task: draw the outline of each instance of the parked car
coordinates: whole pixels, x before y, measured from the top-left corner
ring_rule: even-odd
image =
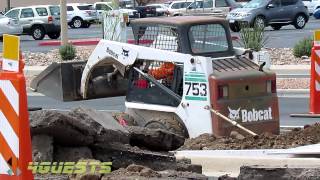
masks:
[[[186,9],[187,10],[181,10],[181,15],[189,15],[194,14],[199,15],[203,14],[204,15],[210,15],[226,17],[230,10],[242,7],[240,3],[238,3],[233,0],[195,0],[197,1],[193,1]]]
[[[185,11],[188,6],[193,2],[195,1],[191,0],[177,0],[179,1],[174,1],[169,3],[168,11],[168,15],[171,16],[178,16],[182,15],[182,10],[184,10]]]
[[[314,18],[316,19],[320,19],[320,8],[319,8],[315,10],[313,14]]]
[[[92,4],[78,3],[69,3],[71,4],[67,4],[67,17],[68,25],[72,28],[88,28],[90,27],[92,23],[96,22],[98,19],[97,12],[94,8]]]
[[[303,0],[304,5],[308,8],[308,11],[311,16],[319,7],[320,9],[320,0]]]
[[[0,40],[2,40],[3,36],[3,34],[6,34],[19,35],[23,33],[23,27],[19,24],[18,20],[12,19],[9,18],[3,15],[0,15]]]
[[[96,9],[98,16],[99,21],[102,22],[103,16],[102,16],[104,11],[106,11],[113,10],[113,9],[110,2],[97,2],[93,4],[93,7]],[[140,16],[137,10],[132,9],[128,9],[120,8],[120,11],[128,14],[130,20],[131,19],[139,18]]]
[[[157,14],[156,9],[155,7],[143,6],[138,6],[134,8],[136,9],[134,10],[137,10],[140,15],[141,19],[142,18],[150,16],[156,16]]]
[[[230,27],[232,31],[236,32],[240,31],[240,24],[244,23],[262,28],[270,25],[274,30],[279,30],[283,26],[292,24],[297,29],[301,29],[305,26],[309,19],[309,14],[307,9],[304,5],[301,0],[252,0],[245,5],[241,8],[234,9],[228,14],[227,19],[229,21]]]
[[[27,34],[32,36],[36,40],[40,40],[44,39],[45,35],[48,35],[52,39],[58,39],[60,36],[60,10],[59,6],[51,5],[39,5],[37,6],[33,6],[13,8],[4,15],[7,17],[16,20],[23,28],[23,34]]]
[[[150,4],[146,6],[151,7],[157,8],[156,9],[156,16],[160,16],[167,15],[168,11],[168,7],[166,5],[162,4]]]

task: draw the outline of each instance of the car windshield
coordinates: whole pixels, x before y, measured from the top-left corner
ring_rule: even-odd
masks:
[[[264,6],[268,1],[264,0],[253,0],[249,2],[244,5],[243,8],[259,8]]]
[[[206,53],[219,52],[223,52],[228,50],[228,42],[226,32],[224,28],[221,24],[210,24],[206,25],[196,25],[191,27],[189,31],[189,39],[191,46],[192,52],[196,54]]]

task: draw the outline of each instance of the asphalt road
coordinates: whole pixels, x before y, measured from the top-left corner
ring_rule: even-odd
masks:
[[[124,97],[120,97],[110,98],[91,100],[71,102],[61,102],[47,97],[41,96],[29,96],[28,99],[29,103],[29,107],[41,107],[45,109],[54,109],[65,110],[75,108],[80,106],[87,107],[99,110],[112,111],[124,111],[125,107],[124,106]],[[320,122],[320,118],[291,118],[289,114],[296,113],[304,113],[308,112],[309,102],[309,98],[279,98],[280,114],[280,126],[303,126],[307,124],[311,124],[316,122]]]
[[[304,38],[312,35],[315,29],[320,29],[320,20],[311,19],[304,29],[300,30],[295,29],[292,25],[286,26],[281,29],[282,30],[276,31],[272,30],[270,27],[266,28],[266,37],[269,37],[267,42],[266,47],[278,48],[282,48],[293,47],[295,43]],[[101,25],[94,25],[89,28],[85,29],[69,29],[68,35],[70,39],[79,39],[98,38],[102,38],[102,29]],[[27,36],[23,35],[25,36],[21,36],[21,47],[22,51],[42,52],[46,52],[52,49],[58,48],[54,46],[52,47],[41,47],[37,44],[42,41],[37,41],[33,40],[31,36]],[[132,39],[132,33],[131,28],[128,28],[128,38]],[[47,36],[43,41],[51,41]],[[240,35],[237,33],[231,33],[236,36]],[[237,42],[235,42],[235,46],[239,46]],[[0,51],[2,51],[2,47],[0,47]]]

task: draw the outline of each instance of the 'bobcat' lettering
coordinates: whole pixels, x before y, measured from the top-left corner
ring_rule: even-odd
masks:
[[[237,120],[241,119],[242,121],[243,122],[253,122],[258,121],[271,120],[273,119],[272,114],[272,108],[270,107],[266,109],[262,110],[258,110],[254,108],[252,110],[242,109],[240,108],[236,110],[234,110],[229,107],[228,106],[229,112],[229,118],[232,120]],[[240,117],[241,114],[241,118]]]

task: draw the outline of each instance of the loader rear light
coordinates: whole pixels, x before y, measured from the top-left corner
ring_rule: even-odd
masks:
[[[276,93],[276,80],[268,80],[267,83],[267,93]]]
[[[228,86],[226,85],[222,85],[224,86],[218,86],[218,99],[220,99],[227,98],[229,93],[228,92]]]

